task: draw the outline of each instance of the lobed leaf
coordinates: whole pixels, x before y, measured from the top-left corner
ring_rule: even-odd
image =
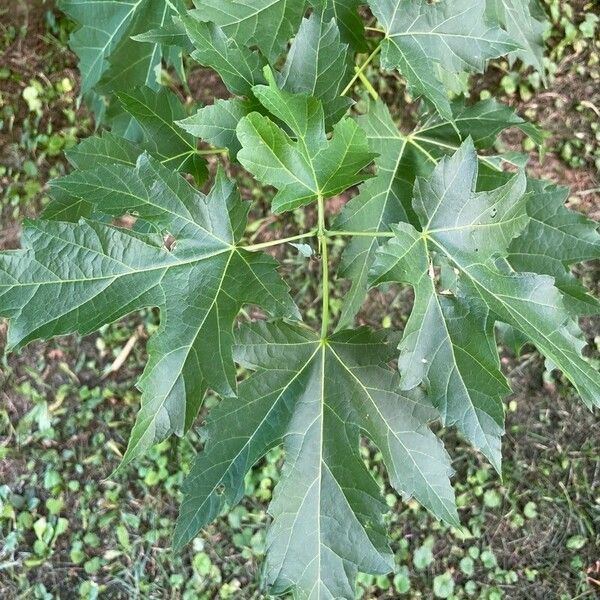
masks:
[[[161,9],[160,4],[151,0],[137,0],[129,2],[120,2],[116,0],[99,0],[93,4],[83,3],[73,0],[61,0],[60,8],[74,20],[80,24],[80,28],[73,33],[70,40],[71,47],[80,59],[79,68],[82,75],[82,94],[89,92],[100,80],[109,67],[108,58],[121,43],[130,50],[141,47],[127,39],[137,22],[148,30],[154,23],[159,28],[165,21],[162,16],[166,2]],[[153,64],[147,64],[149,71],[160,62],[160,55],[153,56]],[[154,80],[145,77],[137,83],[153,84]]]
[[[120,93],[119,98],[128,114],[142,133],[142,137],[137,144],[115,134],[104,131],[101,135],[89,137],[67,153],[68,160],[79,170],[71,176],[50,182],[52,201],[42,215],[48,219],[76,222],[81,218],[103,219],[102,204],[96,201],[95,205],[86,195],[110,190],[112,185],[110,171],[104,168],[113,166],[135,166],[137,159],[145,150],[167,167],[192,174],[197,183],[202,183],[208,175],[206,161],[198,152],[194,136],[184,132],[174,123],[174,119],[183,117],[187,113],[178,98],[167,90],[155,92],[147,88],[137,88],[128,93]]]
[[[217,70],[231,93],[246,97],[226,100],[217,100],[214,105],[202,108],[194,115],[179,122],[181,127],[213,144],[229,148],[231,158],[236,158],[240,145],[235,131],[239,120],[253,112],[266,112],[254,97],[254,87],[266,81],[263,72],[266,61],[259,53],[251,50],[225,35],[222,29],[212,23],[204,22],[197,11],[191,11],[190,15],[182,19],[185,29],[197,48],[192,55],[198,62]],[[352,103],[350,99],[340,96],[343,87],[349,79],[350,69],[347,45],[341,43],[339,30],[335,20],[331,19],[324,10],[312,12],[308,18],[302,19],[298,33],[292,43],[286,60],[277,76],[281,88],[287,92],[312,96],[322,101],[326,128],[339,121]]]
[[[204,66],[210,67],[218,72],[227,88],[234,94],[244,96],[249,96],[254,86],[260,83],[264,83],[263,70],[265,63],[264,58],[257,52],[252,51],[242,44],[235,38],[228,37],[220,27],[214,23],[202,21],[192,16],[183,16],[182,22],[189,37],[196,48],[191,57]]]
[[[406,79],[413,96],[423,96],[430,101],[444,118],[451,119],[452,114],[447,92],[436,70],[436,66],[452,76],[466,70],[473,72],[483,72],[488,60],[518,50],[519,46],[500,27],[486,23],[485,17],[485,3],[478,0],[444,0],[434,3],[429,3],[418,0],[370,0],[371,9],[383,27],[386,36],[382,44],[382,64],[385,69],[397,68]]]
[[[216,147],[222,147],[227,148],[232,159],[236,158],[241,146],[237,136],[237,125],[245,117],[261,107],[256,101],[239,98],[225,100],[218,99],[211,105],[206,106],[200,109],[193,115],[184,119],[177,121],[177,125],[189,133]]]
[[[575,314],[597,314],[600,308],[598,300],[590,295],[581,282],[576,279],[570,270],[569,266],[587,261],[600,259],[600,235],[597,223],[574,211],[567,209],[565,205],[569,195],[568,189],[555,186],[547,182],[536,180],[529,180],[528,185],[529,198],[527,209],[529,219],[527,227],[522,234],[510,244],[508,258],[512,267],[518,271],[546,274],[554,277],[556,286],[563,292],[565,301]]]
[[[241,2],[234,0],[194,0],[197,10],[192,12],[194,16],[204,21],[213,23],[224,30],[225,35],[236,40],[239,45],[248,47],[256,46],[270,63],[274,63],[283,51],[288,41],[296,31],[305,12],[306,4],[305,0],[245,0]]]
[[[236,131],[243,149],[238,154],[238,161],[262,183],[276,187],[279,191],[273,200],[273,211],[280,212],[300,207],[322,198],[334,196],[367,178],[363,170],[371,162],[374,156],[368,149],[365,135],[352,119],[344,119],[335,124],[331,138],[327,138],[322,103],[315,98],[294,94],[278,89],[271,72],[266,70],[269,80],[269,86],[254,86],[253,91],[260,103],[275,117],[287,125],[294,135],[294,139],[282,128],[269,118],[255,112],[242,119]]]
[[[342,118],[353,102],[340,94],[350,78],[350,67],[348,46],[340,42],[340,34],[336,21],[328,17],[328,12],[313,12],[309,18],[303,20],[298,33],[292,44],[281,73],[279,85],[285,91],[314,97],[321,100],[327,124],[335,123]]]
[[[100,135],[88,137],[73,148],[67,151],[66,155],[71,165],[80,170],[92,169],[96,166],[100,167],[107,164],[116,164],[134,166],[138,157],[142,151],[137,145],[125,139],[105,131]],[[58,180],[50,181],[50,193],[51,201],[42,214],[43,219],[77,223],[81,217],[94,217],[102,221],[102,211],[95,211],[93,206],[82,196],[74,195],[72,189],[66,190],[55,184]]]
[[[498,320],[513,326],[530,340],[570,379],[588,405],[600,404],[600,376],[580,354],[584,343],[573,334],[577,329],[574,314],[570,312],[552,278],[531,273],[517,273],[509,269],[505,259],[510,253],[509,248],[528,225],[526,183],[524,175],[515,175],[504,187],[488,192],[475,192],[478,166],[473,143],[468,141],[450,158],[444,158],[428,180],[417,179],[413,204],[423,230],[419,232],[407,223],[394,228],[395,237],[379,251],[371,276],[374,284],[389,281],[408,282],[416,289],[415,305],[401,344],[400,368],[402,387],[409,388],[423,382],[446,421],[453,423],[499,468],[499,440],[502,430],[501,398],[507,390],[498,365],[491,321]],[[453,287],[446,292],[437,290],[432,269],[442,259],[449,262],[457,274]]]
[[[544,77],[546,69],[543,62],[544,40],[544,34],[548,25],[547,19],[542,8],[537,0],[524,1],[520,0],[486,0],[486,15],[491,22],[497,23],[504,28],[513,40],[521,47],[510,55],[513,61],[516,57],[526,65],[532,66]]]
[[[101,205],[102,212],[115,217],[131,211],[160,231],[174,237],[174,244],[164,245],[162,235],[142,234],[92,221],[66,223],[41,221],[27,224],[23,236],[24,250],[0,255],[0,314],[11,319],[8,340],[11,349],[33,340],[74,332],[89,333],[138,309],[158,306],[161,313],[161,327],[149,344],[149,361],[139,384],[142,391],[142,405],[124,460],[125,464],[171,433],[182,434],[191,425],[208,386],[225,396],[235,394],[235,370],[231,356],[233,322],[243,304],[258,304],[274,315],[293,317],[298,315],[270,257],[235,247],[246,210],[231,184],[221,175],[207,198],[192,188],[184,179],[144,154],[134,168],[118,164],[100,168],[97,173],[84,172],[69,177],[66,186],[86,186],[85,196],[90,203]]]
[[[363,4],[362,0],[313,0],[315,5],[323,7],[326,18],[334,18],[337,22],[340,30],[342,41],[350,45],[356,51],[363,52],[367,50],[368,46],[366,42],[364,28],[361,17],[358,13],[359,6]]]
[[[501,131],[511,127],[520,128],[539,144],[543,143],[543,134],[535,127],[523,120],[508,107],[490,99],[467,106],[461,102],[452,103],[453,116],[450,121],[436,114],[429,116],[408,135],[399,130],[387,107],[380,101],[370,103],[366,115],[358,120],[367,135],[370,148],[379,155],[375,162],[377,169],[376,176],[361,187],[360,194],[348,203],[334,222],[334,229],[341,231],[376,232],[388,232],[392,223],[407,222],[417,226],[419,222],[412,206],[412,195],[415,178],[429,175],[440,158],[456,150],[469,135],[478,149],[484,150],[492,147]],[[368,272],[374,261],[375,252],[382,242],[381,238],[360,236],[352,239],[343,254],[340,275],[352,281],[350,289],[344,298],[338,330],[351,326],[364,301],[368,286]],[[505,182],[507,177],[501,170],[501,164],[484,154],[478,156],[482,166],[482,174],[493,180],[494,187]]]
[[[160,30],[171,25],[174,16],[183,10],[184,4],[182,0],[98,0],[91,2],[82,2],[74,0],[60,0],[59,7],[80,25],[70,37],[70,47],[80,59],[79,68],[82,75],[81,92],[93,108],[98,122],[110,122],[114,132],[119,131],[126,137],[136,140],[140,133],[130,118],[120,112],[119,107],[109,102],[116,91],[127,91],[136,86],[146,86],[156,91],[160,88],[158,77],[163,60],[174,67],[183,78],[182,50],[166,41],[156,40],[146,44],[132,39],[151,30]]]
[[[225,503],[231,505],[242,499],[244,475],[267,450],[283,442],[286,453],[286,464],[269,510],[274,520],[267,536],[268,555],[264,574],[271,593],[278,594],[294,589],[296,597],[354,598],[354,581],[358,570],[385,574],[393,568],[392,555],[387,545],[383,520],[386,506],[358,451],[361,431],[380,448],[393,486],[407,497],[413,496],[436,514],[451,523],[458,524],[449,477],[452,472],[444,449],[426,425],[433,415],[424,398],[417,394],[399,395],[397,377],[385,364],[391,349],[380,335],[363,330],[341,332],[324,344],[311,330],[279,322],[256,324],[242,329],[235,359],[256,372],[240,385],[239,399],[222,401],[209,419],[206,450],[199,454],[185,486],[185,495],[176,533],[178,544],[186,543],[203,525],[220,513]]]
[[[127,92],[121,92],[117,95],[126,112],[133,117],[142,130],[144,135],[140,145],[154,156],[159,159],[164,166],[178,171],[192,174],[197,182],[201,183],[206,180],[208,174],[206,162],[197,152],[197,139],[193,136],[183,132],[174,122],[187,116],[186,110],[176,95],[165,89],[155,92],[147,88],[138,88]]]

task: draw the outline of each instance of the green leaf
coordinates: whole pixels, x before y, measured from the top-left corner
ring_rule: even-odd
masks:
[[[232,507],[242,499],[245,488],[244,479],[247,472],[269,449],[280,444],[293,413],[296,395],[302,392],[298,381],[300,374],[289,361],[269,359],[268,350],[282,358],[286,352],[293,353],[294,360],[307,362],[316,352],[318,344],[312,331],[282,323],[270,325],[262,324],[253,326],[254,336],[262,331],[265,337],[260,362],[265,368],[240,384],[238,398],[223,401],[210,413],[206,428],[207,438],[204,451],[199,454],[184,484],[184,498],[175,533],[175,546],[181,546],[188,542],[206,525],[219,516],[226,503]],[[242,334],[236,347],[236,360],[242,361],[244,338]],[[248,351],[258,348],[253,339]],[[252,335],[244,329],[247,338]],[[256,356],[252,368],[256,368]]]
[[[478,171],[477,156],[472,142],[469,138],[451,158],[446,157],[437,165],[430,179],[418,179],[415,185],[413,205],[424,231],[436,243],[456,254],[466,253],[474,255],[481,263],[489,263],[495,256],[506,255],[510,241],[522,232],[529,220],[526,211],[526,179],[523,171],[515,176],[504,186],[491,191],[475,193]]]
[[[163,49],[164,59],[168,66],[172,66],[187,90],[187,74],[185,70],[184,59],[184,54],[188,54],[193,50],[193,46],[190,41],[181,22],[180,18],[176,16],[172,16],[170,22],[169,20],[159,27],[131,36],[131,39],[137,42],[147,43],[161,46]],[[184,6],[181,0],[176,0],[176,5],[177,13],[180,14],[184,11]]]
[[[389,231],[391,223],[408,222],[418,226],[419,221],[411,205],[415,177],[428,175],[441,157],[456,150],[470,134],[478,150],[491,148],[500,132],[511,127],[519,127],[539,143],[544,140],[539,130],[519,117],[511,108],[490,99],[468,106],[461,102],[452,103],[453,116],[451,121],[434,114],[425,120],[409,135],[402,133],[396,125],[386,105],[379,101],[370,103],[366,115],[358,121],[367,134],[370,148],[380,156],[376,159],[377,175],[362,186],[360,194],[346,205],[334,223],[334,229],[342,231],[377,232]],[[366,296],[368,272],[374,260],[374,253],[384,240],[359,236],[353,238],[343,254],[340,275],[351,281],[350,289],[344,298],[338,329],[350,327]],[[486,167],[485,174],[495,174],[493,183],[497,185],[498,172],[502,183],[507,180],[499,165],[488,156],[482,155],[478,158]]]
[[[411,93],[415,96],[423,96],[431,102],[443,117],[451,119],[452,115],[448,95],[436,70],[440,68],[453,76],[463,71],[483,72],[488,60],[516,50],[520,47],[500,28],[486,23],[484,18],[485,4],[479,0],[443,0],[432,4],[418,0],[369,0],[370,7],[387,34],[382,44],[382,64],[385,69],[397,68],[406,79]]]
[[[306,2],[302,0],[245,0],[241,2],[234,0],[194,0],[197,10],[192,12],[194,16],[203,21],[212,22],[223,29],[227,36],[236,40],[239,45],[248,47],[257,46],[270,63],[275,62],[283,51],[288,41],[297,30],[306,8]]]
[[[120,43],[110,53],[108,59],[110,66],[103,74],[96,89],[101,93],[111,95],[118,91],[129,91],[134,86],[144,85],[156,91],[160,89],[158,74],[162,61],[170,57],[169,48],[159,44],[143,43],[133,40],[132,37],[152,29],[159,29],[172,22],[172,17],[177,13],[171,8],[177,5],[181,11],[182,0],[174,2],[158,2],[154,0],[130,0],[135,13],[127,30]],[[96,15],[96,20],[91,22],[90,27],[97,27],[102,15]],[[88,5],[87,14],[93,14]]]
[[[147,156],[140,157],[136,169],[115,165],[110,182],[122,185],[121,194],[99,192],[88,196],[89,202],[102,201],[102,212],[116,216],[135,209],[139,216],[175,240],[167,245],[159,235],[144,235],[105,224],[82,220],[79,224],[40,221],[27,223],[23,235],[23,250],[0,255],[0,314],[10,319],[8,345],[15,349],[34,339],[76,332],[87,334],[134,311],[151,306],[161,310],[161,327],[149,344],[149,361],[139,384],[142,391],[142,405],[124,460],[128,462],[173,432],[181,435],[192,423],[208,386],[226,396],[235,394],[235,370],[231,355],[233,322],[243,304],[258,304],[274,315],[295,317],[297,312],[275,270],[272,258],[235,247],[246,210],[230,182],[220,173],[212,192],[206,197],[193,189],[185,180]],[[146,189],[146,195],[138,194],[138,187]],[[129,168],[128,179],[123,174]]]
[[[341,332],[325,343],[309,330],[279,322],[269,324],[259,323],[242,329],[235,358],[244,366],[257,371],[240,386],[239,399],[222,401],[209,418],[207,447],[198,457],[185,486],[185,496],[176,535],[179,545],[192,538],[203,525],[220,513],[225,503],[232,505],[242,498],[245,474],[255,462],[271,448],[283,442],[287,460],[270,509],[274,520],[267,537],[266,580],[272,594],[283,593],[294,585],[298,597],[354,598],[354,580],[358,570],[373,573],[388,573],[394,565],[386,542],[383,515],[387,509],[378,487],[365,466],[358,450],[361,430],[380,448],[392,485],[406,497],[414,496],[434,513],[452,523],[458,523],[449,477],[451,471],[446,453],[427,425],[433,414],[422,396],[398,394],[398,378],[386,365],[392,350],[380,335],[363,330]]]
[[[452,577],[451,573],[447,572],[436,576],[433,581],[433,593],[436,598],[443,598],[443,599],[451,597],[454,591],[455,585],[454,581]]]
[[[169,168],[192,174],[198,182],[203,182],[208,175],[206,161],[197,153],[197,141],[193,136],[182,131],[174,122],[187,116],[186,110],[176,95],[165,89],[155,92],[148,88],[138,88],[128,92],[119,92],[118,97],[124,108],[136,121],[144,133],[144,137],[141,145],[164,165]]]
[[[315,5],[323,5],[325,9],[325,18],[329,19],[335,18],[338,24],[341,34],[342,41],[348,44],[358,52],[365,52],[368,48],[365,36],[364,28],[361,17],[358,13],[359,6],[363,4],[362,0],[314,0]]]
[[[424,232],[419,233],[408,225],[398,226],[394,239],[381,252],[381,257],[374,269],[373,281],[414,278],[420,268],[425,278],[430,265],[441,256],[456,269],[457,279],[449,297],[478,308],[472,314],[487,314],[518,329],[570,379],[587,405],[600,405],[600,376],[580,354],[584,344],[577,335],[576,315],[570,314],[562,296],[551,277],[529,273],[517,273],[509,269],[505,259],[513,239],[521,233],[529,221],[526,209],[525,178],[517,175],[503,187],[491,192],[474,192],[477,175],[477,158],[471,142],[466,142],[451,159],[443,159],[429,180],[416,180],[414,206]],[[431,332],[424,315],[421,332],[406,338],[402,343],[415,353],[419,348],[428,365],[434,357],[426,350]],[[406,237],[421,241],[421,264],[408,273],[402,263],[409,248]],[[466,338],[466,350],[484,366],[480,356],[485,345]],[[462,368],[468,377],[479,377],[478,368]],[[429,381],[444,374],[430,369],[428,373]],[[490,351],[496,345],[488,328],[488,347]],[[451,364],[450,368],[460,373],[460,366]],[[449,392],[447,403],[456,401]],[[462,410],[468,410],[468,405],[462,404]],[[472,386],[479,392],[482,386]],[[415,325],[410,331],[419,331]],[[401,365],[407,359],[401,356]]]
[[[580,550],[586,545],[588,541],[586,537],[581,535],[574,535],[569,538],[566,543],[566,548],[570,550],[576,550],[574,551]]]
[[[122,164],[134,166],[138,157],[142,152],[139,146],[128,140],[120,137],[108,131],[104,131],[99,135],[91,136],[83,140],[78,144],[66,152],[66,156],[70,164],[75,168],[81,170],[93,168],[101,164]]]
[[[292,139],[285,130],[268,118],[255,112],[240,121],[236,132],[243,148],[238,154],[238,161],[262,183],[276,187],[279,191],[273,200],[273,211],[280,212],[300,207],[315,201],[319,196],[326,198],[336,195],[367,178],[363,170],[375,156],[369,151],[364,133],[352,119],[343,119],[334,126],[331,139],[327,138],[322,104],[319,100],[306,96],[293,94],[278,89],[271,74],[268,70],[269,86],[255,86],[253,90],[260,103],[275,117],[288,125],[297,139]]]
[[[147,88],[137,88],[128,93],[119,93],[118,97],[125,108],[142,130],[143,136],[138,145],[107,131],[87,139],[66,153],[70,163],[79,170],[71,176],[50,182],[52,201],[44,212],[44,218],[64,221],[77,222],[81,217],[101,219],[103,203],[89,199],[88,194],[109,193],[113,186],[109,169],[102,169],[113,165],[134,167],[137,159],[145,149],[169,168],[191,173],[198,182],[204,182],[208,173],[205,159],[197,153],[195,136],[184,132],[175,124],[174,120],[186,116],[186,111],[177,97],[166,89],[156,92]]]
[[[189,37],[196,49],[192,54],[192,58],[201,64],[210,67],[218,72],[227,88],[234,94],[244,96],[250,96],[254,85],[265,82],[262,70],[266,62],[257,52],[252,51],[240,44],[239,40],[235,38],[228,38],[222,29],[213,23],[208,23],[189,16],[182,17],[182,22]]]
[[[394,227],[395,237],[379,251],[371,276],[374,285],[389,282],[400,282],[412,285],[415,292],[414,306],[402,338],[399,365],[402,389],[409,390],[424,384],[432,401],[440,412],[443,422],[447,425],[455,425],[475,447],[481,450],[499,472],[501,468],[501,437],[504,431],[504,410],[502,400],[511,391],[501,371],[493,331],[493,321],[486,310],[463,299],[445,295],[439,292],[431,275],[432,268],[426,238],[407,223]]]
[[[137,158],[143,152],[140,147],[125,139],[105,131],[100,135],[88,137],[66,153],[68,160],[76,169],[85,170],[112,164],[135,166]],[[73,189],[61,189],[61,185],[55,185],[61,180],[55,180],[50,183],[50,191],[51,201],[42,214],[43,219],[72,222],[76,222],[83,217],[93,217],[102,220],[102,211],[94,211],[92,204],[88,202],[85,196],[75,195]]]
[[[140,63],[145,73],[141,79],[130,79],[130,85],[143,84],[154,85],[153,69],[162,60],[159,47],[148,47],[129,40],[131,34],[143,32],[135,30],[141,28],[146,30],[154,26],[159,27],[166,23],[171,11],[167,3],[162,4],[151,0],[132,0],[128,1],[106,0],[98,0],[92,3],[83,3],[76,0],[61,0],[59,7],[81,26],[71,35],[70,46],[80,59],[79,68],[82,75],[82,94],[89,92],[100,80],[109,67],[108,59],[119,47],[134,54],[129,57],[133,59],[141,49],[148,54],[148,62],[144,61]]]
[[[548,26],[548,22],[543,9],[537,0],[524,1],[520,0],[486,0],[486,15],[491,22],[497,23],[504,28],[513,40],[519,44],[520,48],[509,55],[512,60],[519,59],[526,65],[534,67],[540,74],[545,75],[545,69],[543,61],[544,45],[544,34]]]
[[[292,44],[280,78],[280,87],[287,92],[315,97],[322,101],[327,124],[338,122],[352,104],[351,100],[340,95],[349,79],[350,69],[348,46],[340,42],[340,34],[336,21],[329,18],[323,13],[313,12],[309,18],[303,20],[298,33]]]
[[[574,264],[596,259],[600,259],[600,235],[597,223],[576,212],[567,209],[565,205],[569,195],[568,189],[555,186],[547,182],[529,179],[528,185],[529,197],[527,211],[530,218],[525,231],[510,244],[508,259],[510,263],[517,271],[541,273],[553,276],[557,286],[566,296],[565,300],[571,303],[572,308],[580,314],[588,313],[593,314],[598,312],[599,304],[597,300],[588,294],[586,289],[571,273],[569,267]]]
[[[194,47],[190,40],[180,19],[175,19],[159,28],[153,29],[131,37],[132,39],[139,42],[144,42],[182,48],[189,53],[193,51]]]
[[[225,100],[218,99],[211,105],[201,108],[193,115],[184,119],[177,121],[177,125],[193,135],[216,147],[223,147],[229,149],[229,156],[234,160],[241,147],[236,131],[239,121],[259,108],[257,101],[236,98]]]
[[[434,561],[433,553],[430,547],[426,545],[424,545],[416,548],[413,554],[413,565],[417,571],[425,571],[430,564]]]
[[[542,144],[546,136],[539,128],[523,119],[510,107],[492,98],[469,105],[460,100],[452,103],[452,119],[448,120],[434,113],[416,129],[412,136],[417,141],[426,149],[435,153],[435,149],[455,151],[467,137],[471,137],[475,146],[479,149],[493,148],[499,134],[506,129],[514,127],[519,129],[533,140],[538,145]]]

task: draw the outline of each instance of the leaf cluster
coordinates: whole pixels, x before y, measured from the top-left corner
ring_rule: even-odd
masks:
[[[40,220],[24,223],[22,249],[0,254],[0,316],[9,319],[9,347],[14,351],[32,340],[76,332],[86,334],[142,308],[158,308],[161,327],[148,343],[149,361],[140,380],[141,406],[123,462],[127,464],[172,434],[183,435],[193,425],[208,388],[222,397],[205,424],[205,443],[187,479],[174,542],[181,546],[244,496],[246,474],[273,446],[284,445],[286,460],[270,509],[273,521],[268,533],[265,584],[273,595],[292,591],[296,598],[353,598],[357,572],[386,573],[394,568],[385,528],[386,503],[359,450],[365,437],[381,452],[391,487],[404,498],[413,497],[440,519],[460,528],[451,482],[451,459],[429,424],[436,420],[455,428],[500,471],[505,399],[511,389],[498,361],[498,326],[523,343],[531,343],[570,380],[587,406],[600,406],[600,376],[582,354],[584,344],[577,317],[598,312],[598,303],[570,271],[574,264],[600,257],[600,239],[596,224],[565,207],[567,190],[525,175],[526,155],[494,152],[498,135],[507,128],[518,128],[540,145],[544,135],[493,98],[472,104],[449,94],[468,73],[483,72],[489,60],[505,55],[542,71],[543,17],[536,2],[513,0],[370,0],[371,20],[365,27],[359,0],[197,0],[190,11],[181,0],[98,0],[90,4],[63,0],[62,8],[80,24],[70,43],[80,59],[82,92],[106,127],[67,153],[73,173],[50,183],[52,200]],[[246,242],[248,205],[220,166],[208,193],[200,192],[209,176],[208,155],[235,160],[262,184],[274,187],[273,213],[313,208],[318,216],[315,228],[286,239],[256,244]],[[322,264],[321,332],[307,328],[266,248],[298,240],[315,245]],[[414,289],[414,306],[401,338],[354,325],[370,287],[402,283]],[[163,68],[172,67],[186,87],[186,68],[195,63],[214,70],[232,95],[206,106],[186,106],[174,91],[161,85]],[[421,107],[417,124],[410,132],[394,118],[366,76],[377,62],[382,70],[398,72]],[[338,322],[330,315],[330,285],[349,280]],[[270,319],[235,326],[240,311],[248,304],[261,306]],[[337,273],[330,272],[329,247],[336,236],[348,241]],[[359,189],[338,214],[328,215],[326,199]],[[362,81],[372,97],[359,116],[350,96]],[[251,373],[238,384],[235,365]],[[132,226],[124,227],[119,218],[127,215]]]

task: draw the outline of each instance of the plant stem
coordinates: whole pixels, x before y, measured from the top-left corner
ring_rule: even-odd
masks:
[[[212,155],[225,154],[229,153],[227,148],[211,148],[209,149],[193,149],[171,157],[166,158],[161,161],[161,165],[167,163],[183,157],[195,155],[208,156]]]
[[[325,202],[323,196],[319,194],[318,201],[318,239],[319,251],[322,263],[322,316],[321,339],[324,340],[326,339],[329,327],[329,297],[330,293],[329,282],[329,266],[328,243],[328,234],[325,221]]]
[[[316,236],[319,230],[312,230],[312,231],[294,236],[290,237],[273,240],[266,242],[251,245],[247,246],[242,246],[241,248],[248,251],[258,251],[267,248],[288,243]]]
[[[322,341],[326,341],[329,328],[330,320],[330,293],[329,270],[329,253],[328,244],[329,238],[350,236],[361,237],[382,237],[389,238],[395,235],[391,232],[343,231],[331,231],[326,228],[325,213],[325,201],[321,194],[318,198],[318,228],[306,233],[262,243],[241,247],[248,251],[258,251],[267,248],[283,244],[316,236],[318,240],[318,250],[321,257],[322,267],[322,316],[321,337]]]
[[[372,27],[365,27],[365,30],[368,31],[385,35],[386,33],[383,29]]]
[[[373,86],[364,73],[360,73],[359,76],[360,80],[373,99],[377,101],[379,99],[379,95],[378,93]]]
[[[343,96],[349,93],[353,86],[356,82],[361,76],[364,72],[368,66],[380,52],[382,47],[379,43],[373,52],[372,52],[361,66],[361,67],[357,69],[355,74],[351,80],[341,94]]]

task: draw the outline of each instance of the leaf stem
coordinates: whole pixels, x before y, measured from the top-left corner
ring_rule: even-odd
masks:
[[[241,249],[249,251],[259,251],[268,248],[304,239],[318,237],[319,253],[323,255],[325,243],[328,238],[343,237],[374,237],[389,238],[394,237],[395,233],[391,232],[347,231],[327,230],[324,226],[324,218],[323,221],[323,229],[314,229],[308,232],[289,237],[276,239],[266,242],[244,246],[239,246]]]
[[[313,237],[317,237],[319,241],[319,251],[322,255],[324,250],[325,240],[329,238],[342,237],[376,237],[387,238],[394,237],[395,233],[389,232],[350,231],[326,230],[323,225],[323,230],[315,229],[308,232],[289,237],[277,239],[266,242],[244,246],[238,246],[242,249],[249,251],[259,251],[263,249],[296,241]]]
[[[332,231],[327,231],[327,237],[376,237],[389,238],[394,237],[395,234],[392,232],[385,232],[353,231]]]
[[[197,150],[195,154],[204,155],[226,154],[230,151],[226,148],[209,148],[211,149]]]
[[[228,154],[228,148],[211,148],[209,149],[193,149],[186,151],[174,156],[168,157],[160,161],[162,165],[173,161],[180,158],[188,156],[198,155],[205,156],[223,154]]]
[[[355,74],[341,94],[341,96],[347,95],[354,85],[364,72],[368,66],[380,52],[382,47],[380,42],[375,49],[367,58],[363,64],[356,70]]]
[[[321,339],[325,340],[327,336],[329,325],[330,294],[329,279],[329,265],[328,242],[328,233],[326,228],[325,215],[325,202],[323,196],[319,194],[318,201],[318,237],[319,253],[321,257],[322,265],[322,316]]]
[[[316,236],[318,232],[316,229],[309,232],[290,237],[273,240],[266,242],[251,245],[247,246],[241,246],[242,249],[249,251],[258,251],[267,248],[288,243]]]
[[[360,73],[359,78],[362,83],[371,96],[375,101],[379,100],[379,95],[378,93],[373,86],[364,73]]]
[[[379,28],[373,27],[367,27],[369,26],[365,27],[365,30],[368,31],[385,35],[386,34],[385,30]]]

